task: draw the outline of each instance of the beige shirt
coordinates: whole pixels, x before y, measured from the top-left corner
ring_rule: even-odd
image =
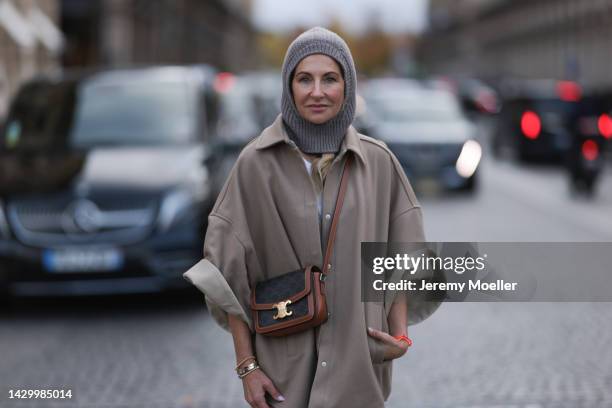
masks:
[[[183,275],[202,291],[211,314],[222,327],[228,330],[227,313],[239,315],[253,331],[249,303],[251,290],[256,283],[311,264],[321,265],[343,165],[347,155],[354,155],[344,204],[341,212],[330,272],[326,284],[329,319],[319,328],[280,338],[266,337],[253,332],[254,348],[260,365],[287,400],[281,404],[270,399],[269,405],[296,408],[367,407],[372,408],[383,407],[391,388],[392,361],[383,361],[384,344],[367,336],[367,326],[387,331],[391,302],[361,302],[360,247],[362,241],[421,242],[425,240],[420,206],[398,161],[382,142],[359,134],[350,126],[338,154],[329,168],[322,191],[322,228],[318,227],[317,192],[297,147],[287,136],[280,116],[242,151],[209,217],[204,248],[204,259]],[[423,320],[435,310],[438,304],[412,305],[409,298],[408,314],[411,324]]]

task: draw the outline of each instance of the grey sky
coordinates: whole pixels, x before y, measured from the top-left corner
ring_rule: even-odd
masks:
[[[289,30],[299,25],[305,26],[326,25],[335,17],[351,32],[359,32],[373,16],[377,16],[383,24],[385,31],[392,32],[418,32],[422,31],[426,23],[428,0],[306,0],[302,1],[288,0],[253,0],[253,18],[257,27],[269,31],[284,31]]]

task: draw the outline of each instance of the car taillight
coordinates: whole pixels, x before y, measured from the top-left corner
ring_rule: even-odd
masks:
[[[599,154],[599,148],[597,144],[597,143],[592,140],[588,140],[584,141],[581,148],[582,154],[585,159],[591,161],[597,159],[597,158]]]
[[[607,139],[612,138],[612,118],[607,114],[603,114],[599,117],[598,122],[598,128],[600,133],[603,137]]]
[[[568,102],[576,102],[580,100],[582,96],[582,91],[580,85],[574,82],[570,81],[559,81],[557,84],[557,92],[561,100]]]
[[[232,73],[228,72],[221,72],[216,75],[213,85],[213,87],[217,92],[222,93],[228,92],[234,85],[235,81],[235,77]]]
[[[531,111],[526,111],[522,114],[521,121],[521,129],[525,137],[532,139],[536,139],[539,135],[541,131],[541,121],[539,116],[535,112]]]

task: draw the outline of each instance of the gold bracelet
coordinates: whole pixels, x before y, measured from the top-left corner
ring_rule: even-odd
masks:
[[[236,370],[245,362],[251,359],[252,359],[256,360],[255,356],[251,355],[252,356],[248,356],[240,361],[236,366],[235,369]]]
[[[240,375],[253,368],[258,365],[257,362],[251,362],[251,363],[244,367],[237,369],[236,370],[237,374]]]
[[[258,365],[256,366],[252,369],[239,376],[240,379],[242,379],[254,371],[257,371],[255,370],[260,369],[260,367]]]
[[[260,368],[258,364],[256,363],[252,363],[247,366],[246,367],[239,370],[237,370],[238,377],[241,379],[243,378],[250,373]]]

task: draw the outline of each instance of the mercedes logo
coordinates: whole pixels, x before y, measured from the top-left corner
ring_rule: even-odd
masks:
[[[68,206],[64,212],[62,218],[62,226],[66,233],[70,234],[91,233],[98,231],[101,225],[102,214],[96,204],[89,200],[85,199],[79,199]]]

